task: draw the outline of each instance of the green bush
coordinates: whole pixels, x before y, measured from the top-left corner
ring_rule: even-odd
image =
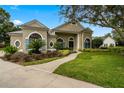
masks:
[[[58,50],[58,53],[60,53],[64,56],[66,56],[70,54],[72,52],[69,50]]]
[[[111,47],[110,46],[109,51],[115,53],[120,53],[124,51],[124,47]]]
[[[107,49],[85,49],[82,51],[87,52],[109,52],[109,50]]]
[[[54,48],[58,50],[63,50],[64,48],[64,43],[55,42],[57,43],[54,44]]]
[[[31,49],[29,52],[30,54],[33,53],[40,53],[39,49],[44,46],[45,46],[45,41],[44,41],[41,39],[34,39],[34,41],[33,39],[29,45],[30,50]]]
[[[13,46],[8,46],[3,49],[6,54],[13,54],[19,50],[15,47]]]

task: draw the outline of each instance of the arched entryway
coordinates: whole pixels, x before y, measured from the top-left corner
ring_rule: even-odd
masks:
[[[70,37],[68,41],[69,47],[69,49],[72,49],[73,51],[74,47],[74,38],[72,37]]]
[[[59,38],[58,37],[57,42],[60,46],[60,49],[63,49],[64,47],[64,39],[63,38]]]
[[[30,44],[32,40],[39,39],[43,39],[42,35],[40,33],[36,32],[33,32],[29,34],[27,38],[26,37],[24,44],[25,42],[24,46],[25,44],[25,50],[28,50],[29,48],[29,44]]]
[[[84,42],[84,48],[90,48],[90,39],[86,38]]]

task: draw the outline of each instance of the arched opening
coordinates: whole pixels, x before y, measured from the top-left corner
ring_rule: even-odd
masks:
[[[74,45],[74,38],[72,37],[70,37],[68,42],[69,44],[69,49],[72,49],[73,51]]]
[[[62,38],[58,38],[57,41],[58,46],[59,44],[60,49],[63,49],[64,47],[64,40]]]
[[[57,40],[58,43],[63,43],[64,42],[63,39],[59,38]]]
[[[38,34],[38,33],[34,33],[29,36],[29,41],[31,41],[37,39],[42,39],[41,35]]]
[[[88,39],[85,39],[84,44],[84,48],[90,48],[90,39],[86,38]]]

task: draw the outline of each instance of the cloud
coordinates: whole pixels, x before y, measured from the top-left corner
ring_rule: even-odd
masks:
[[[14,25],[21,25],[23,22],[19,20],[13,20]]]

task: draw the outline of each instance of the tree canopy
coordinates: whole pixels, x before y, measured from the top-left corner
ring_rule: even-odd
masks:
[[[73,23],[79,21],[92,24],[97,25],[102,27],[106,27],[114,29],[121,37],[122,38],[124,39],[124,35],[123,37],[122,32],[124,32],[124,6],[122,5],[91,5],[93,6],[89,5],[70,5],[66,6],[61,6],[60,9],[60,15],[62,15],[62,17],[67,18],[65,19]]]
[[[13,26],[15,25],[10,21],[10,14],[7,12],[2,8],[0,8],[0,42],[3,42],[8,43],[9,41],[9,37],[7,33],[12,31],[19,30],[21,29],[17,26]]]

